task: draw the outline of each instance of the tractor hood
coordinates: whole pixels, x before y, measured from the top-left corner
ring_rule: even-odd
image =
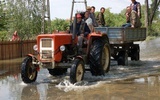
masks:
[[[53,40],[57,42],[56,43],[60,45],[61,44],[71,44],[73,41],[73,43],[77,43],[77,39],[78,41],[77,37],[75,40],[72,40],[72,34],[61,32],[57,33],[49,34],[41,34],[37,36],[37,42],[42,38],[48,38],[55,39]]]
[[[37,36],[37,42],[38,50],[39,54],[40,54],[38,58],[40,58],[38,59],[42,61],[54,62],[52,61],[60,62],[62,58],[62,57],[61,53],[62,54],[60,50],[60,47],[63,45],[69,45],[76,44],[78,39],[77,40],[77,36],[73,41],[72,38],[72,34],[61,32],[57,33],[49,34],[42,34]]]

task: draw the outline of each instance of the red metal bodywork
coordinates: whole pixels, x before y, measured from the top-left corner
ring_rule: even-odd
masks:
[[[62,53],[59,48],[61,47],[59,46],[70,44],[77,44],[77,39],[78,41],[77,36],[73,41],[72,36],[73,35],[68,33],[62,32],[58,32],[60,33],[46,34],[42,34],[37,36],[37,41],[38,49],[38,53],[40,50],[40,46],[39,48],[40,44],[40,39],[43,38],[50,38],[54,40],[54,48],[52,49],[56,50],[54,52],[54,58],[49,62],[55,61],[56,62],[60,62],[62,58]],[[40,56],[38,56],[38,60],[40,60]]]

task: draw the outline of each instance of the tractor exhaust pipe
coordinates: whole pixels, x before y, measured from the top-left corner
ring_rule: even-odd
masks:
[[[72,37],[73,42],[74,41],[76,36],[76,29],[77,25],[76,27],[77,20],[76,16],[78,15],[76,13],[73,21],[73,28],[72,32],[73,30]]]

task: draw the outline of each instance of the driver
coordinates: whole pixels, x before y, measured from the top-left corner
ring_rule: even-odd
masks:
[[[90,32],[90,30],[88,26],[82,19],[81,13],[80,15],[79,12],[76,16],[77,20],[76,27],[76,33],[78,37],[78,43],[77,44],[79,48],[79,52],[82,52],[82,45],[84,40],[88,35]],[[71,30],[71,34],[73,30],[73,25],[72,23]]]

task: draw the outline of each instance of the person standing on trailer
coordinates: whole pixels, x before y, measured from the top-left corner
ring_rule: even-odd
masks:
[[[98,14],[96,19],[97,19],[98,26],[103,27],[104,27],[106,23],[105,22],[104,16],[105,8],[103,7],[101,7],[100,12]]]
[[[141,7],[140,3],[135,0],[131,0],[131,2],[132,2],[130,6],[131,8],[131,15],[130,19],[131,23],[131,27],[132,27],[136,28],[141,27],[142,23],[140,22],[141,16]]]
[[[96,20],[95,13],[95,7],[93,5],[91,8],[90,15],[91,20],[92,18],[93,25],[94,27],[98,27],[98,24]]]

